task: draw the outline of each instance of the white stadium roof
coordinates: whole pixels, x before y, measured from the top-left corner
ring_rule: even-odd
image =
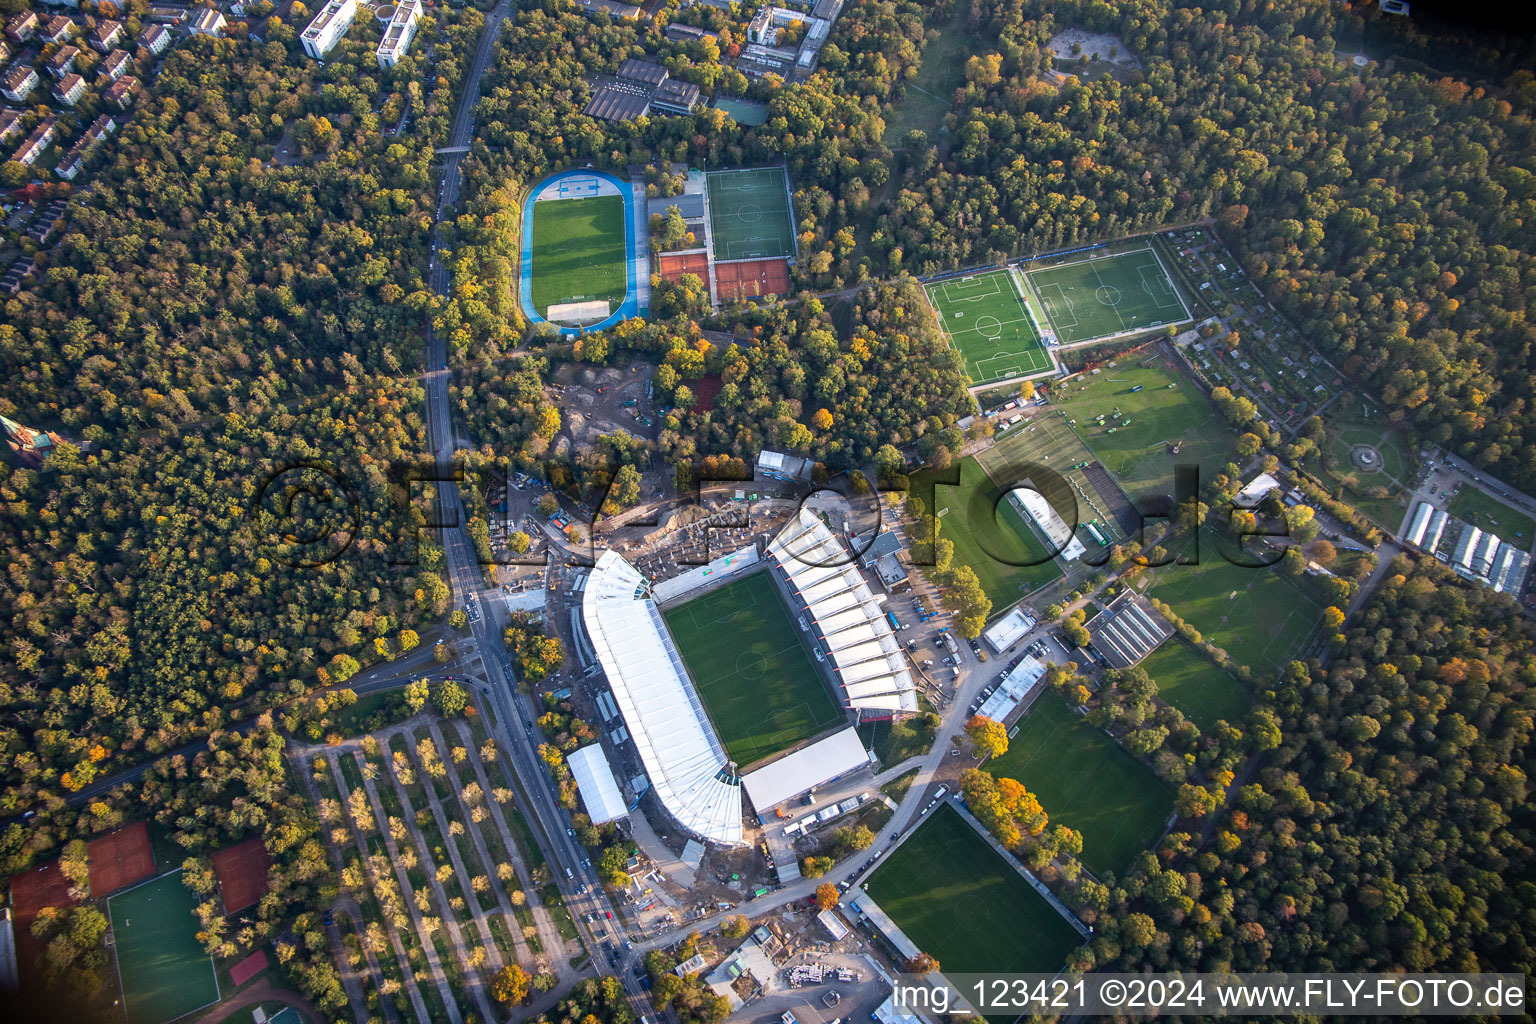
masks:
[[[784,801],[799,795],[822,783],[868,764],[868,756],[855,729],[849,727],[745,775],[741,781],[757,813],[763,814]]]
[[[583,619],[593,647],[659,799],[681,826],[702,838],[724,844],[742,844],[742,801],[739,781],[691,685],[681,659],[648,592],[647,579],[614,550],[607,551],[596,561],[583,595]]]
[[[803,507],[767,548],[814,622],[820,646],[827,653],[847,705],[865,712],[916,713],[918,709],[915,684],[900,644],[887,622],[880,601],[848,552],[820,518]]]
[[[567,760],[592,823],[598,825],[627,816],[628,809],[600,744],[594,743],[579,749],[568,756]]]

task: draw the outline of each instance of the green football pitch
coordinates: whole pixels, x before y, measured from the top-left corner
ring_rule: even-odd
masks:
[[[1173,807],[1172,793],[1163,783],[1109,737],[1068,708],[1054,692],[1046,692],[1037,699],[1010,739],[1008,753],[987,763],[986,770],[995,776],[1015,779],[1037,797],[1051,821],[1077,830],[1083,837],[1082,863],[1097,875],[1123,872],[1135,856],[1158,838]]]
[[[954,347],[961,355],[972,382],[978,384],[1044,372],[1053,366],[1015,277],[1010,271],[1002,270],[925,285],[925,291]]]
[[[973,456],[965,458],[948,471],[923,471],[912,478],[912,488],[931,512],[939,515],[940,535],[954,542],[954,561],[972,568],[996,613],[1062,574],[1040,536],[1026,523],[1011,501],[1003,500],[1002,491]]]
[[[1266,682],[1292,660],[1304,657],[1320,628],[1322,607],[1303,582],[1286,577],[1278,566],[1258,567],[1256,557],[1245,553],[1231,540],[1203,527],[1198,536],[1198,549],[1189,546],[1178,557],[1198,560],[1198,564],[1171,563],[1156,569],[1150,594],[1170,604],[1173,610],[1229,656],[1234,663],[1248,665],[1260,678],[1255,682]]]
[[[1029,283],[1041,302],[1058,341],[1065,344],[1188,320],[1190,316],[1162,265],[1151,249],[1111,255],[1027,272]]]
[[[938,960],[943,970],[954,972],[1020,972],[1053,973],[1061,968],[1068,953],[1080,944],[1075,930],[946,803],[936,810],[880,866],[867,882],[866,892],[918,947]]]
[[[1141,663],[1140,667],[1156,682],[1161,698],[1176,708],[1204,732],[1210,732],[1221,719],[1233,725],[1241,725],[1250,705],[1250,694],[1241,682],[1182,639],[1172,638],[1164,643]]]
[[[532,206],[531,301],[538,315],[547,316],[548,306],[571,302],[605,300],[614,308],[624,301],[627,289],[625,211],[623,198],[615,195],[537,201]]]
[[[214,964],[197,940],[196,896],[183,884],[179,869],[109,898],[108,904],[128,1024],[163,1024],[217,1001],[220,997]]]
[[[780,598],[767,571],[758,572],[662,613],[721,740],[731,758],[744,768],[842,721],[844,717],[815,666],[798,629]]]
[[[786,175],[780,167],[709,172],[707,180],[712,247],[715,260],[765,259],[795,256],[795,240]]]

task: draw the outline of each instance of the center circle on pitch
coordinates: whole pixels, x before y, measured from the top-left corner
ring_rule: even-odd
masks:
[[[987,338],[995,340],[1001,336],[1002,324],[995,316],[985,315],[977,319],[973,329]]]
[[[760,653],[753,651],[746,651],[739,655],[737,661],[737,673],[745,679],[754,680],[762,678],[766,673],[766,658]]]
[[[763,212],[760,206],[751,203],[745,204],[738,208],[737,215],[739,219],[745,222],[753,222],[761,220],[763,216]]]
[[[1113,286],[1105,285],[1101,285],[1096,291],[1096,297],[1101,304],[1108,306],[1113,306],[1118,305],[1121,299],[1121,294],[1119,290]]]

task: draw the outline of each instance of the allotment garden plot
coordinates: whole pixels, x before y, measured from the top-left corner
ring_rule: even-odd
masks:
[[[663,617],[728,755],[742,767],[766,758],[845,720],[813,662],[800,632],[780,598],[768,572],[757,572],[664,612]]]
[[[1054,364],[1042,341],[1040,333],[1030,313],[1021,286],[1011,271],[1001,270],[927,284],[924,288],[943,328],[963,360],[968,374],[975,385],[1050,371]]]
[[[1157,256],[1150,248],[1130,252],[1094,257],[1064,265],[1027,271],[1028,282],[1043,306],[1058,343],[1066,344],[1162,326],[1188,320],[1189,313]]]

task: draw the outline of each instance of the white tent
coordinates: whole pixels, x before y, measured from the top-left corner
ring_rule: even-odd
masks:
[[[617,552],[608,550],[596,561],[583,594],[583,619],[591,644],[659,799],[683,828],[704,839],[731,846],[743,843],[740,782],[716,736],[648,590],[647,580]]]
[[[605,755],[600,744],[594,743],[579,749],[568,756],[567,760],[592,823],[598,825],[627,816],[628,810]]]

